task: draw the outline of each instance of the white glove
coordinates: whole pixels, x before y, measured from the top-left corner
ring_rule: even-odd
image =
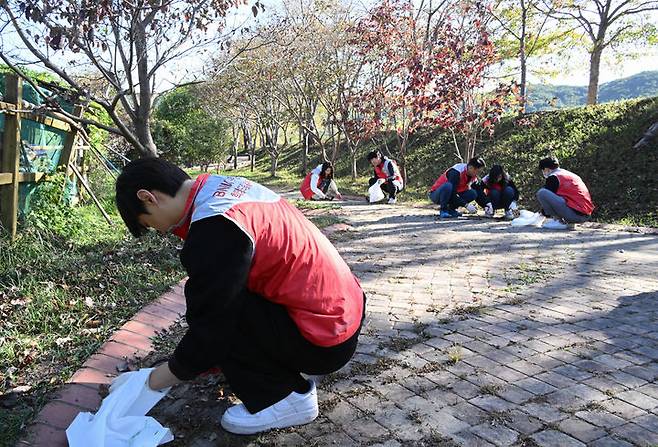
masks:
[[[518,205],[516,201],[512,201],[509,207],[510,210],[514,210],[513,211],[518,209]]]
[[[380,178],[377,181],[378,184],[380,185],[386,182],[386,179]]]

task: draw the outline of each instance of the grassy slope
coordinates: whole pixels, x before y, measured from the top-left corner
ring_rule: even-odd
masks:
[[[548,112],[541,112],[526,116],[529,124],[521,125],[512,117],[506,117],[497,128],[493,137],[480,143],[480,152],[489,164],[502,163],[513,176],[522,193],[521,204],[531,209],[536,208],[534,193],[544,182],[537,170],[537,161],[547,153],[552,151],[559,158],[563,167],[579,174],[588,185],[598,207],[594,215],[594,220],[627,224],[658,226],[658,176],[655,172],[658,161],[658,140],[651,147],[642,151],[633,150],[632,145],[654,121],[658,121],[658,97]],[[400,196],[401,200],[426,200],[426,190],[442,171],[458,161],[449,135],[438,130],[425,131],[415,134],[407,157],[409,182],[405,193]],[[379,146],[371,145],[362,147],[358,167],[360,178],[353,184],[349,175],[349,159],[339,156],[336,164],[339,186],[342,191],[362,194],[366,192],[367,177],[371,175],[371,169],[364,159],[365,152]],[[301,180],[298,148],[283,153],[280,162],[280,177],[275,181],[295,188]],[[261,154],[257,165],[259,169],[255,179],[269,183],[266,171],[269,165],[267,154]],[[319,154],[313,154],[310,167],[319,161]],[[395,148],[393,136],[387,146]]]

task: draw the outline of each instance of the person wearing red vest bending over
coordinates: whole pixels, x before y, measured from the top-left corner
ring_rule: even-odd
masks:
[[[324,162],[311,171],[304,179],[300,187],[300,191],[305,200],[332,200],[335,198],[342,199],[342,196],[339,192],[336,184],[333,178],[333,167],[331,162]]]
[[[478,193],[477,202],[484,210],[486,217],[493,217],[497,209],[504,209],[506,219],[514,219],[514,212],[518,207],[516,203],[519,197],[519,191],[511,178],[505,171],[502,165],[494,164],[487,175],[480,180],[474,187]]]
[[[544,221],[542,227],[549,229],[572,229],[575,223],[583,223],[589,219],[595,207],[590,194],[583,180],[577,175],[559,167],[559,162],[556,157],[550,156],[539,161],[539,168],[542,172],[546,180],[544,187],[537,192],[536,196],[542,208],[543,214],[549,218]]]
[[[134,236],[140,236],[150,227],[163,234],[171,232],[185,241],[179,256],[188,276],[185,287],[187,330],[169,360],[152,371],[148,384],[153,389],[164,389],[219,366],[240,403],[229,408],[222,416],[221,426],[231,433],[248,434],[312,422],[318,415],[316,384],[301,375],[325,375],[343,367],[354,354],[365,313],[365,295],[358,281],[332,244],[299,210],[277,194],[261,185],[243,178],[204,174],[193,180],[177,166],[157,158],[142,158],[126,164],[116,183],[116,202],[123,221]]]
[[[477,191],[470,187],[478,178],[479,173],[486,165],[484,160],[480,157],[475,156],[466,163],[456,164],[444,172],[435,182],[429,190],[429,199],[436,204],[440,205],[440,218],[460,217],[462,215],[456,209],[461,206],[466,206],[469,213],[476,213],[477,209],[471,202],[477,198]]]
[[[404,183],[398,167],[395,161],[388,158],[382,154],[379,150],[375,150],[367,154],[367,159],[374,168],[374,177],[369,179],[369,185],[370,187],[377,183],[379,184],[383,192],[389,195],[388,204],[396,204],[396,195],[403,190]]]

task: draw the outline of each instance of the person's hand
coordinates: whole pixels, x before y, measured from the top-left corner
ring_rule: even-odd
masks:
[[[181,382],[171,371],[169,368],[168,363],[163,363],[153,370],[149,376],[148,384],[151,389],[156,391],[164,389],[172,386],[177,384]]]

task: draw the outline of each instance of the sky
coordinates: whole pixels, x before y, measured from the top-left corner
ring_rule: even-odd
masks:
[[[609,56],[610,52],[604,53],[604,58],[600,72],[600,84],[650,70],[658,70],[658,45],[649,49],[640,57],[633,59],[625,59],[621,62],[614,60]],[[561,70],[559,75],[551,78],[539,78],[529,73],[529,83],[542,83],[547,84],[584,86],[588,84],[589,70],[589,58],[586,52],[582,50],[582,54],[572,54],[568,61],[560,61],[566,66],[566,70]],[[201,73],[205,63],[204,59],[194,55],[180,60],[171,66],[168,72],[162,72],[157,90],[165,90],[171,87],[172,82],[180,82],[182,77],[188,80],[195,74]],[[264,13],[260,13],[257,19],[252,18],[250,4],[242,6],[238,11],[234,11],[229,20],[229,24],[244,23],[253,26],[256,22],[267,18],[268,13],[272,11],[281,0],[271,0],[265,3],[270,7]],[[4,30],[2,38],[3,45],[11,45],[12,40]],[[658,11],[654,15],[658,24]]]

